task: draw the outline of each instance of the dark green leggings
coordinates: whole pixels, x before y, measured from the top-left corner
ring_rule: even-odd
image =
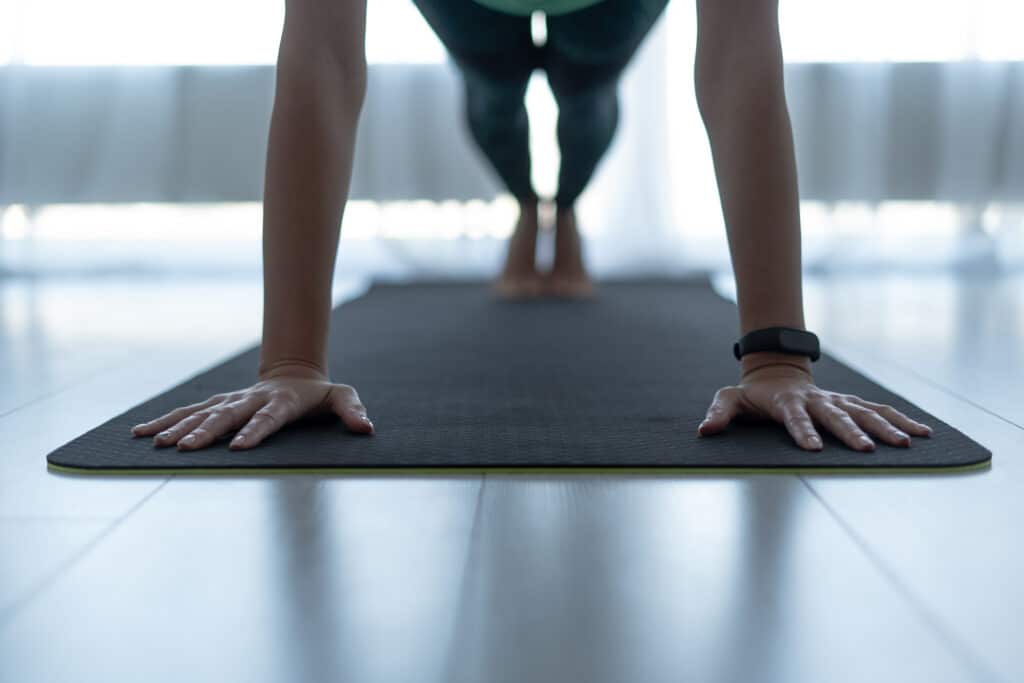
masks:
[[[544,69],[559,109],[557,135],[561,155],[556,202],[559,207],[571,207],[585,188],[613,138],[619,120],[618,83],[622,72],[669,0],[607,0],[571,13],[547,17],[547,41],[541,48],[533,43],[530,17],[494,11],[471,0],[413,0],[444,45],[464,78],[466,116],[471,134],[512,195],[521,200],[536,200],[531,180],[527,113],[523,96],[533,69]]]

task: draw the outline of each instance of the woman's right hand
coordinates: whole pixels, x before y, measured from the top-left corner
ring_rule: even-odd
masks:
[[[309,372],[276,370],[274,376],[265,378],[250,387],[237,391],[215,395],[206,401],[178,408],[160,417],[132,428],[133,437],[154,435],[154,444],[158,447],[177,445],[179,450],[197,450],[209,445],[226,433],[238,429],[238,433],[229,444],[230,449],[244,449],[256,446],[268,436],[300,417],[336,413],[351,432],[371,434],[375,430],[355,389],[348,385],[331,383],[327,378],[310,376]]]

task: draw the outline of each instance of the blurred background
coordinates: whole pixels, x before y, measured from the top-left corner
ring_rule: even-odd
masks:
[[[0,276],[171,273],[258,276],[264,164],[284,3],[279,0],[150,0],[144,4],[127,0],[0,0]],[[806,269],[819,274],[846,271],[1012,271],[1024,264],[1024,42],[1020,38],[1024,7],[1018,0],[863,0],[782,0],[780,11],[788,99],[797,147]],[[516,210],[470,142],[462,120],[460,83],[441,46],[409,0],[370,0],[368,22],[369,91],[360,126],[352,195],[343,222],[338,274],[391,276],[490,276],[497,271]],[[707,139],[693,96],[693,65],[696,28],[694,3],[674,1],[623,78],[623,125],[579,209],[590,262],[597,276],[729,268],[727,244]],[[554,133],[556,110],[542,72],[536,72],[528,92],[536,186],[543,195],[553,195],[558,159]],[[543,40],[543,17],[534,16],[535,39]]]
[[[262,322],[261,247],[263,174],[285,0],[0,0],[0,604],[0,681],[431,680],[425,672],[494,671],[497,680],[588,679],[580,671],[640,680],[710,680],[809,681],[1023,681],[1019,622],[1024,600],[1020,523],[1024,516],[1024,400],[1024,3],[1019,0],[780,0],[780,22],[800,184],[806,322],[828,354],[993,450],[993,469],[973,475],[654,477],[487,474],[482,476],[151,478],[81,478],[47,472],[44,454],[259,342]],[[364,292],[371,278],[493,277],[500,267],[516,211],[464,130],[457,73],[410,0],[368,0],[369,81],[334,281],[335,304]],[[598,278],[707,272],[720,296],[736,297],[707,137],[693,97],[694,0],[673,0],[623,78],[621,127],[578,211],[589,264]],[[556,110],[542,72],[528,91],[536,188],[550,197],[557,173]],[[358,386],[371,415],[380,395]]]

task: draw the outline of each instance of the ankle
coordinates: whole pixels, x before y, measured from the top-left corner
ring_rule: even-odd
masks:
[[[531,216],[535,218],[538,214],[539,201],[539,197],[527,197],[525,198],[519,198],[518,201],[520,216]]]
[[[556,236],[571,237],[577,235],[577,229],[576,218],[574,208],[570,207],[558,207],[556,211],[555,226]]]

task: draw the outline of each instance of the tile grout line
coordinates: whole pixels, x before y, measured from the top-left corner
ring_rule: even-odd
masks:
[[[971,646],[960,638],[953,629],[947,626],[939,615],[932,611],[928,606],[900,577],[869,544],[824,498],[803,475],[797,477],[813,496],[871,563],[908,603],[914,613],[930,629],[934,631],[939,638],[955,656],[971,673],[975,680],[994,681],[1004,681]]]
[[[89,382],[117,367],[123,367],[123,363],[115,360],[105,364],[101,367],[78,378],[65,385],[31,399],[26,402],[0,413],[0,420],[43,401],[51,399],[73,389],[77,388],[81,385]]]
[[[15,600],[0,613],[0,633],[12,622],[21,610],[53,584],[65,573],[86,556],[119,526],[144,505],[168,484],[175,477],[171,475],[136,503],[132,507],[101,530],[81,548],[49,573],[45,575],[26,591],[23,597]]]
[[[882,356],[878,356],[860,351],[859,352],[896,367],[937,390],[962,401],[1006,423],[1019,429],[1024,429],[1024,425],[1019,424],[1009,418],[1003,416],[965,396],[958,393],[953,389],[943,385],[912,368],[890,358]]]
[[[877,361],[881,364],[886,364],[947,395],[965,402],[985,414],[1019,429],[1024,429],[1024,425],[1018,424],[1009,418],[1000,415],[971,398],[965,396],[953,389],[937,382],[929,377],[907,366],[887,355],[880,355],[875,352],[864,350],[862,346],[851,345],[855,352]],[[839,355],[829,350],[825,351],[854,371],[863,375],[880,386],[900,395],[899,393],[881,382],[871,379],[864,372],[840,357]],[[908,401],[917,404],[904,396]]]
[[[453,680],[454,659],[458,656],[456,652],[456,639],[458,635],[460,619],[464,612],[463,606],[467,596],[470,566],[479,538],[484,492],[486,484],[486,472],[481,474],[479,487],[474,508],[472,524],[469,533],[465,558],[459,583],[459,591],[452,620],[451,632],[447,649],[447,656],[443,665],[443,677],[439,680],[446,681]]]
[[[0,420],[35,404],[58,396],[68,391],[79,387],[114,369],[125,367],[121,361],[113,361],[72,381],[67,384],[0,413]],[[208,364],[204,363],[202,368],[179,382],[180,384],[197,374],[201,374],[204,370],[208,370],[214,366],[248,351],[254,346],[259,346],[261,341],[258,334],[254,340],[247,341],[245,346],[239,348]],[[354,295],[338,296],[336,300],[332,301],[332,310],[343,304],[365,295],[368,287],[360,283]]]

